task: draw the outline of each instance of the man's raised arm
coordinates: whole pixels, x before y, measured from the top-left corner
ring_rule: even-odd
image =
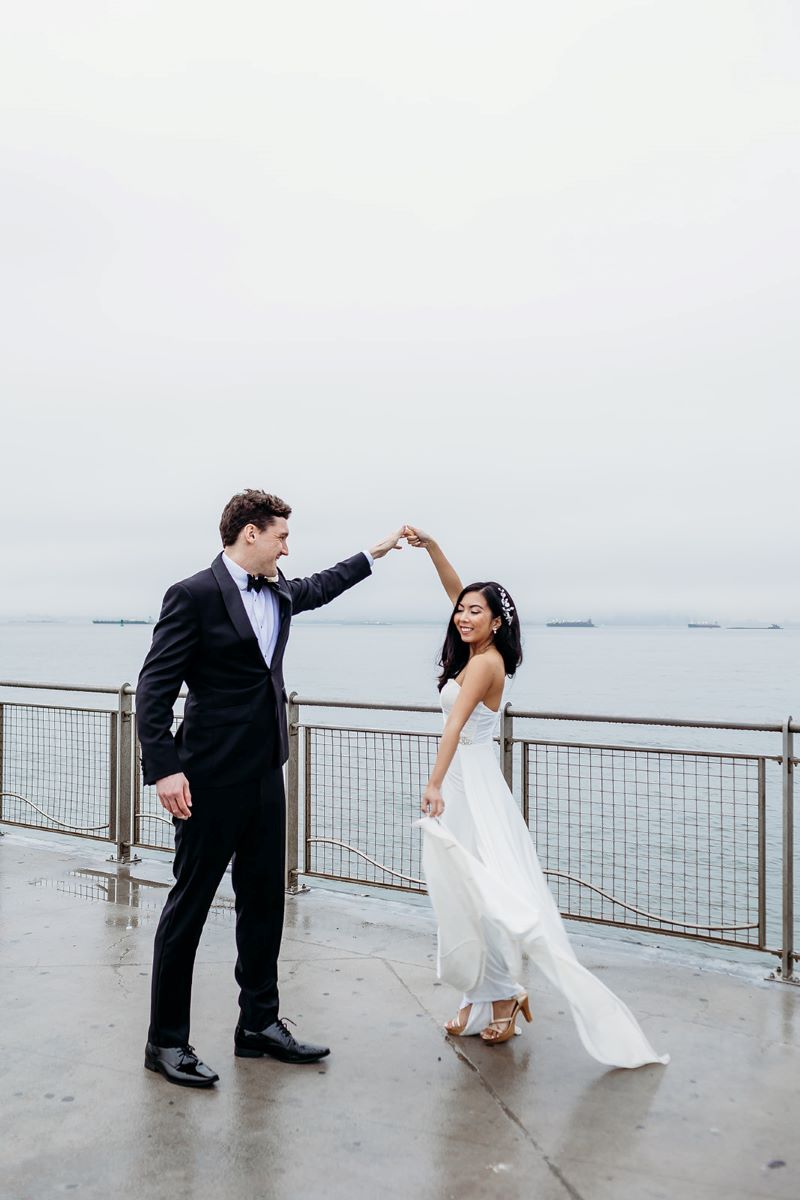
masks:
[[[325,605],[370,575],[373,561],[383,557],[392,549],[403,549],[399,544],[404,534],[404,526],[373,546],[369,552],[362,552],[310,577],[287,580],[292,600],[293,613],[308,611]]]

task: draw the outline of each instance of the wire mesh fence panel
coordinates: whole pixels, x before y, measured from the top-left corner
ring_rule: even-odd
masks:
[[[405,890],[424,891],[420,859],[420,836],[412,824],[419,816],[421,794],[431,772],[438,747],[438,735],[414,733],[339,729],[305,726],[305,873]]]
[[[111,829],[113,747],[116,716],[112,713],[79,709],[4,703],[0,706],[0,819],[11,824],[99,838],[113,836]]]
[[[523,740],[523,775],[529,824],[540,860],[561,912],[568,917],[687,935],[696,938],[755,946],[763,944],[763,873],[760,862],[763,827],[765,761],[762,757],[545,743]]]
[[[143,848],[172,850],[174,846],[174,831],[172,819],[159,802],[155,785],[146,785],[143,780],[141,758],[141,746],[136,738],[136,750],[134,774],[135,784],[134,807],[134,844]],[[181,722],[182,717],[174,717],[171,731],[173,736]]]

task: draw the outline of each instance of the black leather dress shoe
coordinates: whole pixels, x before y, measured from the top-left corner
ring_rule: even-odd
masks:
[[[252,1058],[270,1056],[288,1063],[312,1063],[330,1054],[328,1047],[297,1041],[287,1028],[283,1020],[279,1019],[259,1032],[255,1032],[244,1029],[241,1025],[237,1025],[234,1038],[236,1056]]]
[[[199,1059],[192,1046],[188,1045],[181,1047],[159,1047],[149,1042],[146,1046],[144,1065],[146,1069],[161,1073],[169,1081],[180,1086],[199,1087],[209,1087],[218,1081],[219,1076]]]

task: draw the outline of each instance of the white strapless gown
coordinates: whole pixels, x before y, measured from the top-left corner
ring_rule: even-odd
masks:
[[[438,976],[464,993],[460,1006],[473,1005],[465,1034],[477,1034],[491,1022],[491,1001],[510,998],[524,990],[518,982],[524,951],[566,998],[585,1049],[600,1062],[617,1067],[635,1068],[648,1063],[668,1063],[669,1056],[656,1054],[629,1008],[577,961],[537,857],[529,830],[500,770],[493,744],[500,715],[480,703],[463,729],[461,742],[442,786],[445,810],[441,818],[424,818],[418,823],[423,832],[423,868],[438,924]],[[450,679],[440,694],[445,720],[459,693],[459,684]]]

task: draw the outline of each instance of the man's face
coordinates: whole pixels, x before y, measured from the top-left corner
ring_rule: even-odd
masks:
[[[289,533],[288,521],[282,517],[277,517],[262,531],[253,525],[246,527],[245,533],[248,540],[252,537],[250,544],[255,568],[254,573],[271,576],[276,573],[278,559],[289,554],[287,542]]]

